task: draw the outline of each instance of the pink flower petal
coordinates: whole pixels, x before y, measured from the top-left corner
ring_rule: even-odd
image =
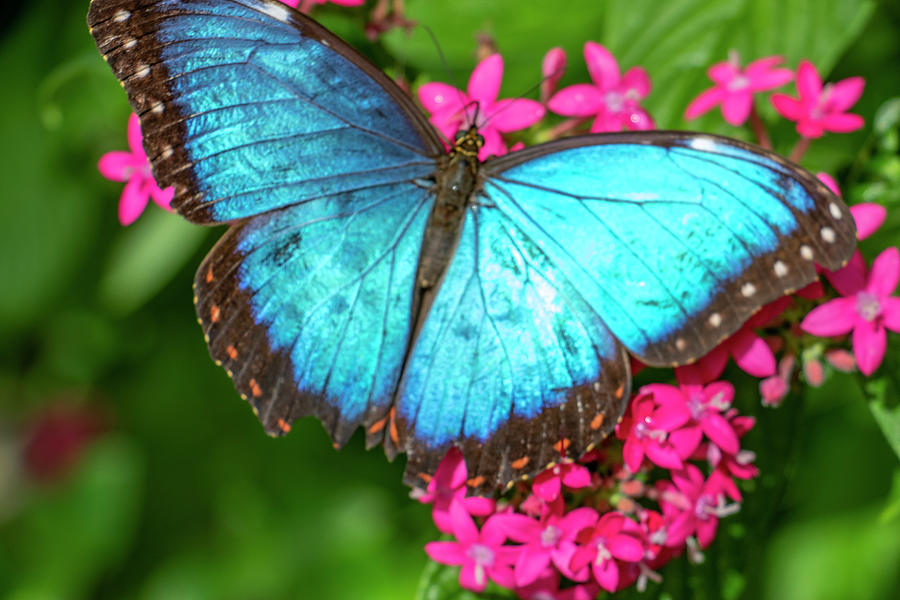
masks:
[[[692,455],[699,445],[702,439],[702,432],[700,428],[696,426],[692,426],[679,429],[673,432],[669,436],[669,442],[672,446],[679,457],[683,459],[687,459]],[[669,468],[679,468],[677,467],[666,467]]]
[[[540,523],[536,520],[524,515],[516,514],[499,514],[495,517],[507,536],[513,540],[522,543],[526,543],[539,536],[541,529]]]
[[[836,133],[847,133],[855,131],[863,127],[865,123],[863,118],[859,115],[848,113],[842,113],[840,114],[830,114],[825,116],[821,121],[823,129]]]
[[[149,200],[148,196],[141,191],[143,187],[141,178],[137,177],[132,177],[125,185],[121,195],[118,207],[118,214],[120,222],[123,226],[131,225],[142,213],[145,209]]]
[[[727,420],[720,415],[714,414],[707,414],[701,422],[701,427],[706,436],[725,452],[731,454],[737,454],[740,449],[738,437]]]
[[[544,570],[550,563],[550,553],[547,551],[538,550],[533,546],[526,546],[521,548],[518,558],[515,564],[515,582],[517,586],[525,586],[531,584],[539,578]]]
[[[618,586],[619,576],[619,571],[615,561],[607,559],[602,561],[599,565],[595,563],[593,567],[593,572],[597,581],[601,587],[609,592],[614,592]]]
[[[545,115],[545,109],[539,102],[528,99],[504,99],[494,104],[487,118],[489,125],[502,132],[509,132],[527,128],[539,121]]]
[[[777,366],[775,357],[768,345],[759,337],[749,331],[744,331],[736,336],[732,348],[732,354],[739,367],[749,374],[758,377],[766,377],[774,374]]]
[[[591,475],[589,470],[584,466],[573,464],[564,465],[561,479],[563,484],[570,489],[578,489],[586,487],[591,484]]]
[[[644,548],[640,541],[630,535],[624,534],[619,534],[611,538],[607,544],[609,552],[615,557],[621,560],[632,562],[636,562],[643,558],[644,552]]]
[[[576,84],[562,89],[553,96],[548,103],[548,108],[555,113],[566,116],[581,117],[588,117],[594,115],[603,104],[603,96],[597,88],[588,84]]]
[[[830,88],[826,103],[826,110],[829,112],[844,112],[853,106],[859,99],[863,92],[865,84],[864,78],[860,77],[851,77],[830,85]]]
[[[866,238],[872,234],[882,225],[886,218],[887,214],[886,208],[878,204],[872,203],[861,203],[849,207],[857,228],[857,237],[861,240]]]
[[[825,128],[822,121],[818,120],[813,120],[805,119],[798,122],[796,128],[797,131],[801,136],[809,138],[818,138],[825,134]]]
[[[895,247],[889,247],[881,252],[874,260],[868,277],[867,291],[881,297],[890,296],[896,288],[900,279],[900,251]]]
[[[841,196],[841,192],[838,185],[836,181],[832,176],[827,173],[823,172],[816,173],[817,178],[821,181],[836,195],[840,197]],[[850,211],[853,212],[852,206]],[[858,228],[858,222],[857,225]]]
[[[752,95],[748,90],[743,93],[733,93],[726,96],[722,104],[722,111],[723,117],[729,124],[737,126],[742,125],[749,117],[752,105]]]
[[[480,132],[485,141],[484,145],[479,152],[479,159],[483,161],[492,156],[501,156],[507,153],[507,147],[500,134],[496,129],[491,128],[480,130]]]
[[[651,82],[647,71],[641,67],[633,67],[624,74],[622,81],[622,86],[625,90],[630,91],[636,94],[638,99],[642,99],[650,93],[651,89]]]
[[[465,99],[463,92],[449,85],[438,82],[432,82],[421,85],[418,90],[417,95],[424,108],[430,113],[446,110],[453,111],[458,111],[462,110]]]
[[[801,101],[805,103],[810,102],[816,102],[821,94],[822,90],[822,84],[821,79],[814,65],[810,61],[802,60],[798,67],[796,78],[796,85]]]
[[[425,551],[431,559],[439,563],[447,565],[462,565],[466,560],[465,552],[457,542],[445,541],[430,542],[425,544]]]
[[[763,404],[769,406],[778,405],[788,392],[788,385],[786,381],[779,376],[775,375],[762,380],[759,385],[759,389]]]
[[[174,210],[171,206],[171,203],[174,197],[174,187],[170,186],[164,189],[159,188],[154,180],[151,192],[151,197],[156,204],[162,208],[170,212],[174,212]]]
[[[836,271],[826,271],[825,274],[828,279],[841,295],[846,296],[854,295],[865,287],[866,283],[866,270],[865,261],[859,251],[855,251],[848,264]]]
[[[587,41],[584,47],[584,55],[586,64],[590,75],[595,84],[602,90],[607,90],[616,86],[620,80],[620,71],[616,60],[613,56],[604,46],[591,41]]]
[[[134,155],[128,152],[118,151],[105,153],[98,162],[98,169],[102,176],[107,179],[120,182],[125,181],[130,178],[134,171],[143,165],[136,161]]]
[[[883,359],[886,347],[886,333],[884,328],[871,322],[860,320],[853,332],[853,349],[860,372],[867,376],[872,374],[880,365]]]
[[[127,138],[129,147],[134,155],[143,159],[146,159],[146,155],[143,148],[142,140],[142,136],[139,117],[134,113],[132,113],[129,118],[127,129]]]
[[[798,121],[806,116],[806,112],[802,103],[798,100],[790,96],[783,94],[773,94],[770,98],[771,103],[779,114],[785,118],[792,121]]]
[[[495,102],[499,93],[504,67],[502,58],[500,54],[492,54],[480,62],[473,71],[470,77],[467,89],[469,98],[480,102],[482,111]]]
[[[656,444],[651,444],[646,447],[646,455],[651,461],[659,466],[669,469],[679,469],[683,467],[682,458],[674,449],[663,447]]]
[[[725,92],[719,87],[715,87],[704,91],[693,100],[688,106],[684,114],[685,120],[692,120],[709,111],[724,100],[725,96]]]
[[[714,64],[707,69],[707,74],[710,79],[720,86],[725,86],[733,81],[740,73],[740,69],[739,65],[731,61],[725,61]]]
[[[801,323],[801,329],[806,332],[819,337],[832,337],[849,333],[856,323],[857,319],[856,310],[856,297],[842,297],[830,301],[815,308],[807,314]]]
[[[718,519],[714,518],[698,521],[696,530],[697,538],[701,548],[706,548],[714,539],[718,523]]]
[[[628,469],[633,473],[637,473],[641,466],[644,456],[644,446],[633,437],[629,436],[625,441],[623,447],[623,459]]]
[[[900,333],[900,298],[896,297],[889,297],[882,300],[882,324],[889,330]]]
[[[483,566],[477,565],[473,562],[466,562],[461,568],[459,576],[459,582],[461,587],[477,592],[483,591],[486,586],[488,580],[486,571]]]
[[[466,511],[462,503],[454,500],[450,504],[448,512],[452,523],[452,531],[454,535],[460,543],[467,544],[471,543],[479,539],[479,532],[472,518]]]
[[[650,116],[643,108],[636,106],[627,116],[627,120],[626,125],[629,130],[633,130],[642,131],[654,129],[656,126],[654,120]]]

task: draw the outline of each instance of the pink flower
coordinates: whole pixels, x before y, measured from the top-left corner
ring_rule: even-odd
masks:
[[[690,535],[696,535],[701,547],[706,548],[715,536],[719,518],[737,512],[737,505],[726,505],[724,494],[715,481],[706,482],[700,470],[692,464],[687,464],[684,470],[672,472],[672,482],[665,481],[657,482],[660,495],[660,506],[668,524],[666,546],[682,546]]]
[[[638,104],[650,92],[651,84],[646,71],[640,67],[632,67],[622,77],[617,61],[607,49],[600,45],[589,41],[584,48],[585,59],[593,84],[576,84],[560,90],[548,102],[549,109],[561,115],[581,118],[594,117],[590,132],[619,131],[625,128],[632,130],[646,130],[655,127],[652,117]]]
[[[720,489],[733,499],[739,502],[742,498],[740,493],[732,478],[746,480],[754,478],[760,473],[754,463],[756,454],[751,451],[742,449],[735,453],[729,453],[724,451],[713,442],[709,442],[700,448],[695,456],[699,459],[705,459],[713,469],[709,479],[709,484]],[[755,426],[755,418],[748,416],[740,416],[735,409],[731,409],[725,415],[738,437],[742,437]]]
[[[561,499],[549,506],[540,520],[533,519],[524,515],[512,513],[498,514],[495,518],[505,533],[511,540],[521,543],[515,566],[515,582],[517,586],[525,586],[534,583],[552,562],[559,571],[571,579],[575,577],[568,569],[574,550],[574,538],[582,530],[595,525],[598,519],[598,514],[593,508],[583,507],[564,513],[565,507]]]
[[[416,496],[421,503],[433,503],[432,517],[437,528],[444,533],[452,533],[452,521],[450,515],[450,507],[455,503],[461,503],[468,513],[478,516],[486,516],[494,512],[495,505],[493,500],[476,496],[466,497],[466,490],[467,470],[462,453],[457,447],[452,447],[441,461],[426,489],[425,493]]]
[[[594,527],[582,531],[578,536],[579,547],[572,557],[571,570],[576,571],[590,565],[597,583],[604,589],[610,592],[616,591],[619,584],[621,566],[617,560],[632,562],[640,561],[644,555],[644,549],[640,540],[632,534],[625,531],[627,518],[619,512],[607,512],[602,516]]]
[[[701,385],[698,380],[692,377],[687,377],[685,373],[697,373],[676,368],[676,376],[681,384],[680,388],[664,386],[672,397],[681,397],[691,412],[691,421],[679,429],[697,440],[694,449],[699,445],[701,434],[728,453],[736,453],[739,449],[738,437],[730,423],[723,415],[730,407],[734,396],[734,388],[730,383],[722,381],[713,382],[705,386]]]
[[[493,54],[481,61],[474,69],[465,92],[443,83],[435,82],[424,84],[418,89],[418,96],[422,104],[431,115],[430,120],[448,140],[454,140],[457,133],[473,124],[477,127],[485,142],[479,153],[479,159],[483,160],[492,155],[500,156],[508,151],[501,134],[530,127],[544,116],[545,108],[537,101],[526,99],[507,99],[497,100],[503,73],[503,58],[498,54]]]
[[[762,403],[767,406],[778,406],[787,394],[789,390],[792,375],[795,364],[795,358],[791,353],[782,358],[778,366],[778,373],[762,380],[759,385],[760,394],[762,398]]]
[[[308,13],[314,5],[329,2],[345,7],[360,6],[364,4],[366,0],[280,0],[285,4],[295,8],[304,13]]]
[[[486,520],[480,532],[461,503],[452,503],[449,510],[453,534],[457,541],[439,541],[426,543],[425,549],[430,558],[442,564],[462,566],[459,577],[461,587],[478,592],[484,589],[489,578],[500,585],[509,588],[513,587],[514,581],[513,571],[511,566],[515,559],[518,549],[510,546],[503,546],[506,538],[497,520],[500,515],[494,515]]]
[[[526,586],[517,587],[516,592],[521,600],[595,600],[601,590],[595,582],[582,583],[563,589],[559,589],[559,573],[549,567],[538,580]]]
[[[643,386],[630,405],[628,411],[616,428],[616,436],[623,441],[623,459],[627,468],[634,474],[641,468],[645,454],[653,463],[665,468],[676,469],[683,467],[682,460],[690,456],[700,440],[691,432],[686,432],[680,429],[691,419],[690,411],[682,396],[671,391],[677,388],[662,384],[651,384]]]
[[[571,489],[577,489],[589,486],[591,482],[590,472],[583,466],[570,462],[564,462],[555,465],[539,474],[535,479],[532,488],[535,495],[546,502],[551,502],[558,498],[563,485]]]
[[[782,116],[797,123],[796,128],[800,135],[807,138],[821,137],[826,131],[841,133],[852,132],[864,126],[864,119],[858,115],[844,112],[856,103],[863,91],[865,80],[861,77],[852,77],[833,84],[823,85],[816,68],[811,62],[805,60],[800,62],[797,72],[796,85],[799,97],[795,98],[784,94],[774,94],[771,98],[773,105]]]
[[[871,271],[867,273],[865,263],[858,251],[846,266],[828,275],[830,281],[842,296],[814,308],[802,321],[801,326],[804,331],[820,337],[831,337],[853,332],[852,341],[853,349],[859,369],[864,375],[871,375],[882,362],[886,346],[886,329],[900,333],[900,299],[892,296],[900,277],[900,253],[894,246],[883,251],[873,262]]]
[[[723,117],[731,125],[739,126],[746,122],[752,110],[754,94],[784,85],[793,79],[793,72],[789,69],[775,67],[783,62],[783,57],[777,56],[762,58],[752,62],[742,69],[736,52],[731,52],[728,60],[712,65],[707,72],[710,79],[715,83],[714,87],[703,92],[689,104],[683,117],[687,120],[692,120],[720,105]]]
[[[738,331],[698,361],[697,366],[704,373],[706,380],[712,380],[720,376],[726,366],[729,356],[733,357],[737,365],[747,373],[756,377],[765,377],[773,375],[776,369],[776,360],[773,352],[763,339],[754,332],[756,328],[766,326],[783,312],[791,303],[791,297],[784,297],[765,306],[748,320]]]
[[[832,349],[825,352],[825,360],[834,368],[843,372],[853,372],[857,366],[853,354],[843,349]]]
[[[120,223],[126,226],[132,223],[139,217],[146,207],[150,198],[161,207],[171,212],[170,204],[174,196],[174,188],[170,186],[163,190],[158,187],[151,173],[149,161],[143,149],[139,118],[135,113],[129,117],[127,136],[130,152],[115,151],[104,154],[99,160],[98,169],[103,177],[115,181],[126,181],[119,203],[118,212]]]
[[[540,88],[541,102],[546,103],[556,90],[559,81],[565,72],[567,60],[566,55],[563,49],[558,47],[554,47],[546,53],[542,61],[542,79]]]

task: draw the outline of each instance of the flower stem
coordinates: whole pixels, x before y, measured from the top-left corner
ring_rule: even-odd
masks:
[[[751,107],[750,118],[750,122],[759,146],[769,150],[773,149],[771,141],[764,124],[759,116],[754,102]]]
[[[791,153],[789,157],[790,160],[796,163],[800,161],[808,149],[812,138],[805,137],[801,137],[796,144]]]

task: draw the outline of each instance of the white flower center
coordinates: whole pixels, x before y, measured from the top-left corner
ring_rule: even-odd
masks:
[[[561,536],[561,530],[553,525],[548,525],[541,533],[540,537],[541,545],[544,547],[552,547],[556,545]]]
[[[872,322],[881,314],[882,310],[881,304],[878,297],[870,292],[862,291],[857,293],[856,311],[860,317],[867,321]]]

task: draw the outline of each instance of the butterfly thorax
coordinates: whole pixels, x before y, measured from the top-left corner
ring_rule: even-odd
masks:
[[[479,162],[478,152],[484,142],[475,129],[472,128],[459,134],[451,151],[442,162],[434,177],[434,186],[435,202],[429,219],[421,249],[417,273],[417,286],[424,289],[430,289],[437,284],[444,273],[454,253],[459,240],[466,208],[472,200],[477,184]]]

